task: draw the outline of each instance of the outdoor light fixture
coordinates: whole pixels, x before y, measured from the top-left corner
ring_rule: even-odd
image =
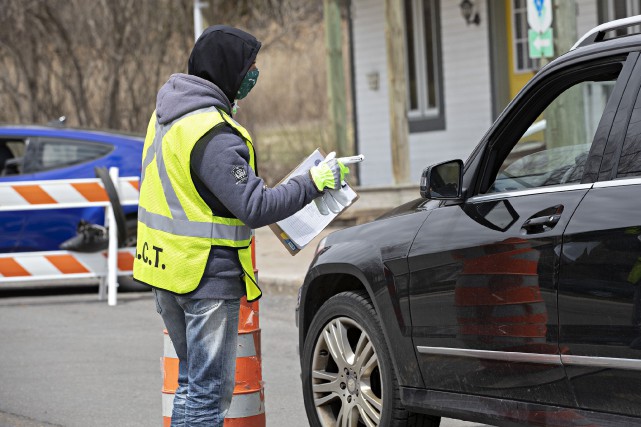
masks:
[[[468,25],[471,23],[478,25],[480,24],[480,18],[479,14],[476,10],[476,7],[473,1],[469,0],[463,0],[460,4],[461,13],[467,24]]]

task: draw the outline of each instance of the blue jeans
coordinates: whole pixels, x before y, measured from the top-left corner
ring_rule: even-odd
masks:
[[[232,398],[235,381],[235,373],[239,307],[240,300],[202,299],[193,299],[160,290],[154,290],[157,309],[162,317],[179,359],[179,369],[178,386],[174,398],[171,427],[222,426]]]

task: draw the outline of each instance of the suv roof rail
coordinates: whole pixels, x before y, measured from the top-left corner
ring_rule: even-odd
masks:
[[[603,40],[606,33],[614,30],[621,29],[636,25],[641,25],[641,15],[637,15],[635,16],[629,17],[608,22],[595,27],[589,31],[582,37],[578,40],[570,50],[573,50],[579,47],[587,46],[599,42]]]

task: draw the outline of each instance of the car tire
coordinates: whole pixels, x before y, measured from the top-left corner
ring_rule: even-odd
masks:
[[[402,406],[398,384],[377,314],[366,292],[350,292],[337,294],[324,303],[313,318],[306,336],[302,353],[302,377],[304,404],[310,425],[314,427],[347,426],[394,426],[437,427],[440,423],[440,418],[421,414],[410,413]]]

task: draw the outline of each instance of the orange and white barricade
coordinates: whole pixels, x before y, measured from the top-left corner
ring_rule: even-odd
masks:
[[[55,180],[32,182],[33,181],[0,183],[0,211],[22,211],[27,210],[50,209],[89,207],[95,206],[109,207],[111,203],[102,183],[98,178],[92,179]],[[121,205],[134,205],[138,204],[139,191],[138,184],[140,180],[136,177],[117,178],[120,201]]]
[[[108,273],[107,269],[108,251],[103,251],[92,253],[82,253],[62,250],[58,251],[15,253],[0,254],[0,287],[17,287],[26,283],[37,286],[45,286],[57,281],[64,281],[69,284],[93,283],[106,277]],[[135,248],[120,248],[117,255],[117,276],[132,275]]]
[[[68,251],[33,252],[0,254],[0,287],[27,284],[44,286],[58,282],[73,283],[85,283],[100,282],[100,297],[104,296],[106,286],[108,293],[108,305],[116,305],[117,275],[131,275],[135,248],[118,248],[118,231],[112,203],[101,179],[85,179],[13,182],[0,184],[0,211],[15,211],[97,207],[104,207],[106,211],[106,223],[109,227],[109,246],[107,251],[92,253],[84,253]],[[137,205],[139,196],[139,180],[136,176],[119,178],[117,168],[110,168],[109,175],[111,182],[117,191],[120,205]]]

